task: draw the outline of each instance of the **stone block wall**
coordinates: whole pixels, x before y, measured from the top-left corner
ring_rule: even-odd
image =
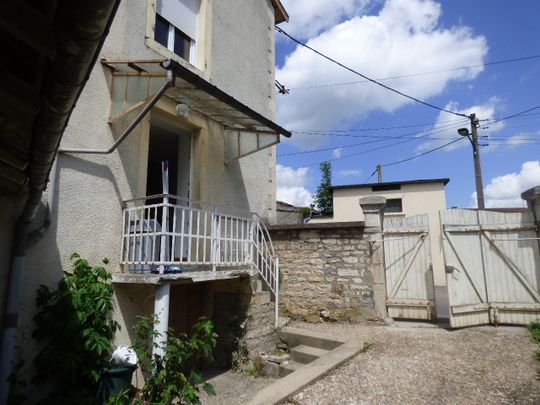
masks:
[[[373,276],[375,271],[382,267],[380,256],[372,253],[374,244],[370,243],[371,231],[365,228],[362,223],[337,224],[319,224],[294,226],[273,226],[270,231],[275,250],[280,259],[280,313],[295,319],[302,319],[309,322],[330,321],[357,321],[377,319],[374,309]]]
[[[278,339],[274,329],[274,304],[270,292],[262,290],[262,284],[259,280],[251,283],[248,277],[240,279],[215,282],[211,284],[212,318],[216,326],[216,332],[219,336],[215,356],[217,365],[228,368],[236,359],[246,363],[264,353],[273,353],[276,348]]]

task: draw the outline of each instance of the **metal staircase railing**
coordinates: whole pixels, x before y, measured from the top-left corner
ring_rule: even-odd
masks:
[[[130,273],[145,273],[150,272],[161,273],[181,271],[184,266],[209,266],[214,270],[225,267],[251,266],[260,276],[275,297],[276,325],[277,325],[279,297],[279,260],[275,253],[271,239],[267,229],[257,214],[247,214],[213,204],[166,194],[162,194],[126,201],[123,213],[121,262]]]

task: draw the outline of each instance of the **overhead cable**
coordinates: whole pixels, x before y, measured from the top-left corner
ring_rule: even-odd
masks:
[[[457,139],[427,151],[407,158],[397,161],[389,163],[383,164],[380,166],[385,167],[386,167],[395,165],[409,161],[426,155],[436,151],[444,148],[450,145],[465,139],[466,138],[457,138]]]
[[[435,128],[431,128],[406,134],[392,136],[358,135],[346,135],[352,137],[371,138],[375,138],[375,140],[344,145],[337,145],[332,147],[293,152],[278,154],[277,157],[299,155],[322,152],[332,150],[349,148],[357,146],[380,142],[396,139],[408,139],[412,140],[419,139],[439,139],[437,138],[427,138],[428,136],[451,129],[451,128],[461,126],[454,123],[449,125],[449,124]],[[426,132],[428,133],[421,136],[415,136]],[[441,138],[445,140],[449,138]],[[331,134],[323,134],[326,135],[333,135]]]
[[[377,131],[395,129],[400,129],[433,125],[436,125],[448,123],[457,123],[468,122],[468,117],[466,121],[457,119],[447,120],[434,122],[403,125],[386,127],[366,128],[357,128],[341,129],[319,130],[291,130],[292,133],[301,134],[301,133],[308,134],[318,134],[342,132],[362,132]]]
[[[540,109],[540,105],[538,105],[520,112],[507,116],[500,118],[496,118],[487,122],[488,125],[494,123],[499,122],[513,118],[523,116],[527,113],[535,110]],[[532,115],[534,114],[530,114],[528,115]]]
[[[276,30],[298,44],[308,49],[322,57],[339,66],[379,86],[404,97],[426,106],[434,109],[458,116],[468,117],[468,115],[440,107],[417,98],[409,95],[384,84],[361,73],[335,60],[311,47],[290,35],[278,26],[274,26]]]
[[[540,58],[540,55],[532,55],[524,57],[497,61],[474,65],[457,67],[432,71],[423,72],[387,77],[379,78],[375,79],[381,81],[386,81],[419,76],[426,75],[462,70],[471,69],[482,67],[528,60]],[[321,88],[345,86],[348,85],[353,85],[369,83],[369,80],[363,80],[361,81],[353,81],[333,83],[309,86],[288,88],[288,90],[305,90]]]

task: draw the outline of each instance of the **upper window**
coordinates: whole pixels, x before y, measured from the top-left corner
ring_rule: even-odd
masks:
[[[402,189],[400,184],[382,184],[380,185],[374,185],[371,187],[372,191],[394,191]]]
[[[401,198],[397,198],[395,199],[387,199],[386,202],[386,206],[384,209],[384,213],[400,213],[403,211],[402,208],[402,200]]]
[[[199,0],[158,0],[156,9],[157,13],[154,34],[154,39],[161,44],[179,56],[195,65],[196,35],[197,37],[197,19],[199,11]]]

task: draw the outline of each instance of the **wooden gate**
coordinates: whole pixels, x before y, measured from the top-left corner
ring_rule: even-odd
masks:
[[[419,319],[431,319],[435,316],[434,305],[434,290],[427,214],[403,218],[384,218],[384,249],[386,276],[387,300],[388,316],[396,318]]]
[[[441,212],[441,222],[443,226],[443,238],[450,306],[450,325],[454,327],[493,323],[527,324],[540,317],[540,270],[539,243],[532,213],[504,213],[459,209],[450,209]]]

